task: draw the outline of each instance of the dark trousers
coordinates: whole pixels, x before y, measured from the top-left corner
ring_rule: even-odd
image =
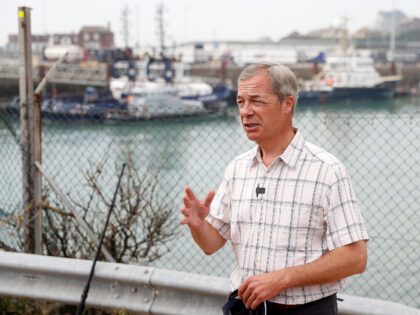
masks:
[[[335,293],[333,295],[311,302],[297,306],[292,308],[284,309],[276,309],[275,305],[273,308],[273,303],[267,302],[267,315],[287,314],[288,315],[338,315],[337,302],[337,298]]]
[[[282,314],[293,315],[338,315],[337,302],[336,294],[323,298],[319,300],[300,305],[290,308],[281,308],[281,305],[270,302],[261,303],[256,310],[246,309],[245,306],[241,300],[237,298],[237,291],[232,292],[223,308],[223,315],[278,315]]]

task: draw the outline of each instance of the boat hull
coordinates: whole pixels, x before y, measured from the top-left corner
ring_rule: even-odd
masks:
[[[389,82],[384,82],[373,87],[335,87],[330,91],[320,90],[300,91],[299,96],[298,103],[321,103],[332,102],[349,101],[368,100],[385,99],[392,98],[394,95],[395,89],[399,82],[400,81],[387,81]]]
[[[394,95],[394,90],[390,88],[384,87],[374,87],[372,88],[334,88],[332,92],[328,94],[325,100],[326,102],[337,101],[371,100],[374,99],[385,99],[390,98]]]

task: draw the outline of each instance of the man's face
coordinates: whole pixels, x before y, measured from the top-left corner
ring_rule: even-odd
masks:
[[[293,97],[291,100],[292,104],[290,107],[290,97],[285,99],[280,105],[278,96],[272,92],[269,80],[264,71],[252,77],[239,82],[237,100],[240,112],[241,121],[244,129],[249,139],[261,144],[281,136],[287,126],[286,123],[288,118],[286,114],[290,114],[293,107]]]

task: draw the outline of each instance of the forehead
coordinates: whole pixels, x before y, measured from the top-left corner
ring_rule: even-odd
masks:
[[[261,96],[273,94],[271,87],[270,80],[264,72],[261,72],[249,78],[241,80],[238,84],[238,97],[253,96]]]

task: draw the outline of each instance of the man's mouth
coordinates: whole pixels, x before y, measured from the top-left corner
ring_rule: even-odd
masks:
[[[258,124],[246,123],[243,125],[247,128],[254,128],[260,125]]]

